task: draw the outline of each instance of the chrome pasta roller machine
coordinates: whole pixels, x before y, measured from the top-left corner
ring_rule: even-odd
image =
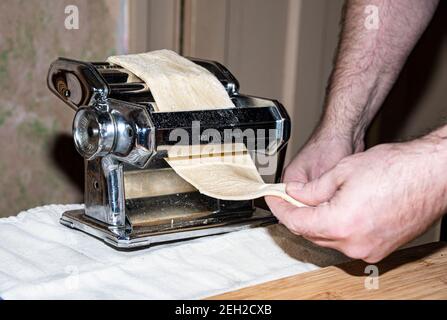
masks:
[[[276,219],[266,208],[261,200],[229,201],[212,198],[200,193],[191,185],[175,173],[166,162],[167,150],[179,141],[172,139],[174,131],[179,128],[191,135],[186,143],[190,145],[205,145],[211,143],[206,130],[211,129],[220,134],[220,140],[213,139],[212,143],[228,143],[229,131],[234,139],[240,139],[254,159],[257,167],[262,168],[267,162],[273,170],[259,170],[265,182],[273,183],[280,181],[290,130],[290,120],[284,108],[278,101],[240,94],[238,81],[226,68],[217,62],[195,59],[190,60],[210,71],[222,84],[234,104],[235,108],[192,111],[158,112],[150,88],[141,80],[123,68],[106,62],[91,63],[59,58],[50,67],[47,80],[50,90],[76,112],[73,123],[73,135],[76,148],[85,160],[85,209],[64,212],[59,222],[64,225],[84,232],[101,239],[113,247],[125,249],[144,247],[152,244],[217,234],[274,223]]]

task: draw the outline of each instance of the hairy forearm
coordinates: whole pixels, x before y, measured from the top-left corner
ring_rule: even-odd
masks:
[[[438,0],[348,0],[345,5],[345,10],[340,41],[334,67],[328,87],[325,106],[325,110],[320,127],[331,127],[334,134],[342,135],[352,139],[356,142],[363,142],[364,132],[382,104],[398,75],[409,54],[428,24],[436,8]],[[374,13],[366,9],[377,8],[378,24],[374,25],[368,25],[367,17]]]

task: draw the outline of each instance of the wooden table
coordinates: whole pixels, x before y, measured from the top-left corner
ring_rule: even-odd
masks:
[[[396,252],[376,265],[379,271],[378,284],[378,289],[365,289],[365,279],[371,288],[375,284],[369,274],[365,274],[365,269],[368,264],[361,261],[353,261],[336,266],[332,266],[309,272],[273,281],[212,297],[209,299],[447,299],[447,244],[443,242],[437,242]]]

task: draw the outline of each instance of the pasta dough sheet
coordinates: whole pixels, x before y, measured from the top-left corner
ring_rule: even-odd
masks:
[[[226,200],[248,200],[270,195],[280,197],[294,205],[300,207],[304,205],[287,194],[285,190],[285,184],[266,184],[260,175],[250,155],[238,148],[236,152],[226,153],[215,153],[208,147],[208,152],[202,152],[198,157],[197,155],[189,156],[184,153],[183,146],[171,148],[168,153],[169,157],[166,160],[169,164],[176,172],[180,176],[195,187],[202,193],[211,197]]]
[[[158,111],[183,111],[228,108],[234,107],[226,91],[217,78],[207,70],[169,50],[160,50],[147,53],[109,57],[108,61],[123,67],[143,80],[149,87],[157,105]],[[280,197],[296,206],[305,206],[303,204],[289,196],[285,190],[285,184],[265,184],[250,156],[243,148],[233,146],[233,150],[237,152],[215,154],[206,146],[207,152],[200,151],[199,155],[189,153],[195,147],[174,146],[169,152],[166,160],[176,173],[204,194],[216,198],[226,200],[247,200],[269,195]]]
[[[230,108],[234,106],[226,91],[220,82],[214,75],[204,68],[170,50],[160,50],[151,52],[139,54],[116,56],[109,57],[107,61],[125,68],[144,81],[149,87],[157,105],[157,109],[164,112]]]

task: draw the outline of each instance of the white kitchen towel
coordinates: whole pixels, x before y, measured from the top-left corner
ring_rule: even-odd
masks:
[[[118,251],[98,240],[81,232],[60,225],[59,219],[63,211],[83,208],[79,205],[51,205],[25,211],[14,217],[0,219],[0,297],[4,299],[191,299],[202,298],[247,286],[311,270],[340,261],[344,258],[332,251],[315,247],[308,242],[291,234],[283,226],[276,225],[265,228],[259,228],[165,245],[160,245],[141,250],[128,252]]]

